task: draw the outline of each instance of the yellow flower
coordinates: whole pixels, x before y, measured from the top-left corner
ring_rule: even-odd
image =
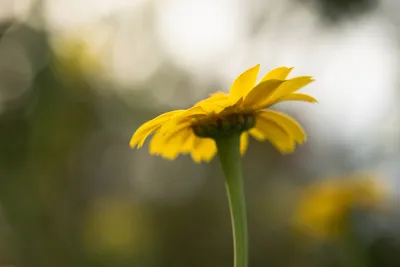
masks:
[[[295,217],[295,225],[312,236],[323,238],[339,237],[344,233],[347,216],[352,209],[357,207],[366,208],[375,208],[383,205],[384,193],[383,189],[377,181],[365,174],[357,174],[352,176],[339,179],[330,179],[309,187],[304,191],[296,210]]]
[[[101,59],[106,55],[107,49],[109,49],[109,43],[103,40],[98,38],[98,36],[106,35],[107,31],[98,25],[85,25],[87,26],[71,30],[58,34],[51,39],[51,44],[54,54],[51,64],[56,72],[64,82],[69,83],[83,82],[86,78],[94,75],[101,76],[104,72],[104,66]]]
[[[295,92],[314,80],[309,76],[301,76],[290,79],[286,79],[292,68],[282,67],[274,69],[265,75],[257,85],[256,82],[259,70],[259,64],[242,73],[233,83],[229,93],[218,92],[199,102],[187,110],[177,110],[165,113],[147,122],[137,129],[130,142],[131,147],[142,147],[147,137],[154,133],[149,146],[149,152],[170,159],[174,159],[180,154],[190,154],[195,162],[209,161],[213,158],[217,151],[214,139],[241,132],[241,154],[246,151],[248,143],[248,133],[260,141],[269,140],[281,153],[288,153],[294,151],[296,144],[302,144],[306,139],[306,134],[300,125],[293,119],[287,115],[280,112],[265,109],[279,102],[290,100],[312,102],[317,102],[314,98],[305,94]]]

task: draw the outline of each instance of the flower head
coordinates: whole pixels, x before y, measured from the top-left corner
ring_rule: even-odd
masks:
[[[341,235],[345,230],[349,212],[353,209],[358,207],[363,208],[376,208],[382,205],[385,198],[383,189],[379,183],[368,175],[364,174],[356,174],[355,177],[343,177],[347,179],[330,179],[308,187],[303,193],[296,210],[295,217],[295,225],[303,230],[310,235],[315,237],[326,238],[337,237]]]
[[[214,140],[232,134],[241,134],[241,153],[245,153],[248,142],[248,134],[260,141],[269,140],[281,153],[288,153],[294,151],[296,144],[302,144],[306,139],[306,134],[300,125],[293,119],[287,115],[281,112],[265,109],[279,102],[291,100],[297,101],[316,102],[314,98],[308,95],[296,92],[314,80],[309,76],[301,76],[290,79],[286,79],[292,68],[282,67],[274,69],[265,75],[258,84],[256,82],[259,70],[259,64],[242,73],[233,83],[229,93],[219,92],[213,94],[186,110],[177,110],[165,113],[147,122],[137,129],[132,138],[130,144],[132,148],[136,147],[140,148],[148,136],[154,133],[149,148],[151,154],[157,154],[169,159],[174,159],[180,154],[190,154],[195,162],[210,161],[218,151]]]

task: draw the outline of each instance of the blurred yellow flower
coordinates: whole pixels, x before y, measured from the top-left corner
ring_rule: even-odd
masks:
[[[344,233],[349,213],[353,208],[367,208],[372,209],[380,207],[384,204],[385,196],[385,192],[380,184],[368,174],[355,174],[348,177],[342,177],[339,179],[331,179],[318,183],[307,188],[303,191],[295,213],[295,223],[296,227],[315,237],[326,238],[334,238],[339,237]]]
[[[88,76],[93,75],[95,76],[104,75],[105,67],[103,63],[103,57],[106,55],[110,48],[110,44],[106,38],[108,35],[108,29],[97,24],[90,24],[76,29],[72,29],[55,35],[51,40],[51,44],[54,55],[52,59],[52,66],[57,73],[67,82],[71,82],[84,80]]]
[[[85,212],[82,230],[84,244],[89,252],[98,255],[102,254],[106,255],[113,254],[117,254],[120,256],[128,256],[134,253],[141,253],[150,247],[153,238],[151,222],[148,214],[142,206],[131,202],[131,200],[117,197],[106,197],[102,198],[94,199],[92,203]]]
[[[306,139],[306,134],[300,125],[293,119],[287,115],[280,112],[265,109],[279,102],[290,100],[312,102],[317,102],[314,98],[308,95],[295,92],[314,80],[309,76],[301,76],[290,79],[286,79],[292,68],[282,67],[274,69],[265,75],[257,85],[256,82],[260,65],[256,65],[242,73],[233,83],[228,94],[221,92],[215,93],[186,110],[177,110],[165,113],[147,122],[137,129],[130,141],[130,146],[141,148],[148,136],[154,133],[149,148],[150,154],[160,155],[168,159],[174,159],[180,154],[190,154],[194,162],[209,161],[213,158],[217,151],[216,145],[214,140],[235,133],[241,133],[241,153],[246,152],[248,141],[248,133],[260,141],[269,140],[281,153],[288,153],[294,151],[296,144],[302,144]]]

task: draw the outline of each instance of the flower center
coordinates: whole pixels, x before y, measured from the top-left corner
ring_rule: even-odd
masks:
[[[235,133],[240,133],[248,130],[254,127],[256,122],[254,114],[243,114],[234,113],[230,114],[227,114],[223,116],[207,117],[209,118],[198,120],[192,124],[192,128],[195,134],[200,137],[209,138],[213,138],[213,139],[227,136],[231,135]]]

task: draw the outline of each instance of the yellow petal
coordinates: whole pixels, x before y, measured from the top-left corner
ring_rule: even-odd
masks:
[[[188,136],[182,144],[181,150],[183,154],[190,153],[193,149],[194,143],[197,136],[196,136],[191,128],[189,128],[188,131]]]
[[[247,132],[243,132],[241,135],[240,140],[240,149],[241,155],[244,155],[247,149],[249,140],[248,141],[249,137],[248,139],[248,134]]]
[[[284,153],[292,152],[295,147],[295,142],[287,131],[282,126],[275,123],[269,120],[267,120],[260,116],[256,116],[256,125],[255,129],[257,129],[259,134],[262,134],[264,140],[267,139],[281,152]]]
[[[190,138],[191,134],[189,130],[188,129],[184,129],[179,132],[175,134],[172,138],[170,138],[164,149],[164,150],[161,154],[164,158],[171,159],[175,159],[179,154],[187,152],[184,148],[183,144],[184,145],[188,138]]]
[[[185,152],[183,149],[183,145],[190,136],[191,134],[191,128],[187,126],[190,124],[183,124],[178,128],[173,131],[167,134],[163,134],[162,132],[158,131],[153,137],[150,143],[149,148],[149,153],[163,156],[165,158],[169,159],[173,159],[177,157],[181,153]]]
[[[280,67],[272,70],[264,76],[261,80],[261,82],[271,79],[285,80],[286,78],[293,68],[294,67],[289,68],[285,67]]]
[[[147,137],[156,130],[164,123],[169,120],[173,116],[182,112],[184,111],[182,110],[175,110],[160,115],[157,117],[145,123],[139,127],[133,135],[130,141],[130,145],[132,149],[133,148],[137,145],[138,148],[142,147]]]
[[[245,98],[242,104],[243,107],[251,108],[256,106],[260,106],[260,102],[261,103],[267,98],[276,90],[280,87],[283,82],[282,80],[278,80],[274,79],[275,80],[268,80],[258,84],[258,85],[251,90]]]
[[[209,102],[201,103],[200,105],[201,107],[205,112],[209,114],[214,113],[220,113],[226,107],[230,105],[224,101],[216,101],[214,102]]]
[[[181,117],[196,117],[200,115],[207,115],[207,112],[199,105],[195,105],[197,106],[192,107],[181,113]]]
[[[160,132],[164,137],[166,142],[168,142],[170,138],[172,138],[174,135],[183,130],[190,129],[191,129],[191,125],[189,121],[184,121],[182,122],[174,125],[174,128],[172,128],[165,132],[163,132],[160,130],[156,132]]]
[[[195,118],[202,117],[207,115],[207,113],[203,108],[199,106],[195,106],[195,107],[190,108],[179,113],[173,116],[166,122],[160,127],[159,131],[165,134],[178,127],[179,129],[179,125],[183,123],[187,123],[189,121],[193,118]]]
[[[193,148],[191,154],[192,158],[195,162],[199,163],[203,161],[207,162],[211,160],[215,155],[217,151],[216,145],[214,140],[209,138],[202,138],[196,137]]]
[[[230,90],[230,98],[232,98],[234,102],[241,97],[245,96],[251,89],[255,86],[259,70],[260,65],[258,63],[257,65],[247,70],[240,75],[233,83]]]
[[[137,149],[138,148],[142,147],[145,141],[149,135],[150,135],[160,127],[160,124],[148,123],[149,124],[144,124],[138,128],[139,129],[135,132],[130,141],[130,147],[133,148],[137,145]]]
[[[260,141],[265,141],[266,139],[265,135],[261,131],[256,128],[253,128],[249,130],[249,134],[257,140]]]
[[[261,107],[267,107],[273,104],[281,98],[291,94],[300,89],[306,85],[314,81],[312,77],[310,76],[299,76],[301,77],[296,77],[286,81],[275,91],[267,98],[262,102],[260,103]]]
[[[161,153],[163,149],[163,145],[165,144],[165,136],[162,132],[158,131],[152,136],[150,143],[149,144],[149,153],[152,154],[157,155]]]
[[[283,142],[282,142],[275,140],[270,139],[271,144],[274,145],[277,150],[283,154],[286,154],[291,153],[295,150],[295,146],[294,142],[291,141],[291,143]]]
[[[200,101],[196,104],[193,106],[199,106],[204,103],[218,101],[223,100],[227,100],[229,97],[229,95],[223,92],[218,92],[211,94],[209,97],[201,101]]]
[[[306,135],[304,130],[303,129],[294,119],[287,115],[283,113],[277,111],[269,110],[264,110],[260,112],[256,115],[266,120],[269,120],[279,125],[284,129],[285,129],[290,133],[294,140],[300,144],[304,142],[306,139]]]
[[[193,109],[195,110],[202,109],[203,113],[205,114],[214,113],[218,113],[222,111],[225,107],[230,106],[231,100],[229,97],[229,95],[223,92],[217,92],[213,94],[212,94],[207,98],[203,100],[202,100],[195,104]]]
[[[314,103],[318,102],[315,98],[309,95],[301,93],[292,93],[282,98],[275,102],[290,101],[302,101],[307,102]]]
[[[224,92],[219,91],[211,94],[210,93],[209,99],[218,100],[220,100],[225,99],[229,97],[229,94],[228,94]]]

